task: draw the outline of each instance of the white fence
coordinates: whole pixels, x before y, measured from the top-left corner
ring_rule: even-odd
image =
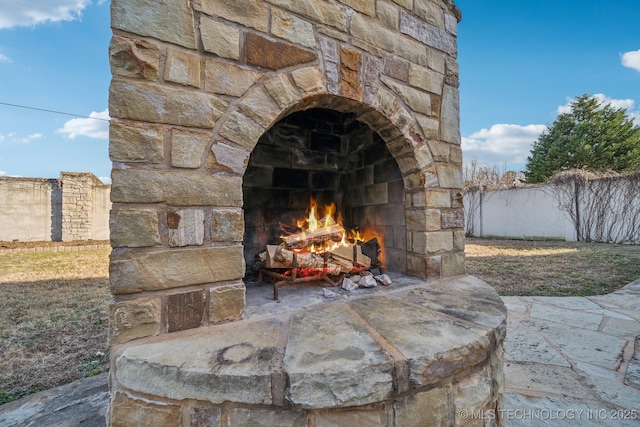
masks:
[[[583,181],[567,180],[557,184],[487,191],[474,190],[466,192],[464,200],[465,210],[465,231],[468,236],[483,237],[497,237],[527,239],[557,239],[569,241],[588,241],[614,243],[640,243],[640,176]]]

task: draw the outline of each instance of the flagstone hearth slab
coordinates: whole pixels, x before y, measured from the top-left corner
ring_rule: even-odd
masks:
[[[198,334],[130,347],[117,359],[116,380],[127,389],[156,395],[175,400],[196,399],[219,403],[229,400],[243,403],[270,404],[272,400],[271,390],[270,365],[275,352],[281,325],[278,321],[270,320],[261,322],[243,323],[241,327],[227,327],[209,328]]]
[[[487,375],[499,375],[490,367],[495,353],[501,352],[506,324],[506,308],[492,288],[476,279],[463,276],[455,280],[428,282],[416,278],[394,277],[394,285],[369,293],[355,293],[318,304],[314,290],[309,293],[312,303],[273,314],[272,307],[245,320],[147,339],[120,351],[112,378],[118,388],[142,396],[155,396],[165,401],[195,400],[219,405],[225,402],[305,409],[350,408],[389,402],[428,387],[455,384],[476,367]]]

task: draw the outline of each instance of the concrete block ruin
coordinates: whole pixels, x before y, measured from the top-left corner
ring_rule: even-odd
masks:
[[[108,425],[245,425],[258,419],[261,425],[358,425],[381,426],[461,423],[461,410],[494,411],[500,407],[504,386],[502,365],[506,310],[494,290],[465,273],[456,27],[462,16],[452,0],[248,0],[234,3],[224,0],[111,0],[113,37],[109,49],[112,78],[109,97],[112,186],[110,285],[114,297],[110,307],[111,394]],[[336,207],[344,223],[373,234],[381,245],[381,268],[393,277],[394,284],[368,293],[355,292],[324,304],[317,285],[289,287],[280,304],[263,295],[251,275],[259,253],[307,211],[310,198]]]

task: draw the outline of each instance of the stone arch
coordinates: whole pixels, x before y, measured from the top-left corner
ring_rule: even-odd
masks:
[[[382,137],[390,151],[398,163],[407,189],[417,189],[438,186],[438,178],[432,153],[419,123],[410,109],[405,106],[400,96],[385,88],[379,88],[369,97],[370,105],[361,99],[356,99],[330,93],[327,89],[327,75],[318,67],[306,67],[290,73],[279,73],[255,84],[247,90],[237,104],[230,107],[217,127],[219,137],[209,146],[215,157],[226,157],[230,154],[239,154],[246,161],[261,136],[277,122],[288,115],[298,111],[314,108],[324,108],[346,113],[354,113],[357,119],[368,126]],[[237,156],[233,156],[234,171],[242,173]],[[228,147],[228,140],[242,148],[234,151]]]

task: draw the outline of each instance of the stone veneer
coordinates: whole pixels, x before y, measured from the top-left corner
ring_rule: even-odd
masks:
[[[112,350],[112,374],[117,376],[116,355],[136,346],[139,339],[241,320],[246,310],[245,284],[243,184],[248,161],[259,139],[277,122],[295,112],[317,108],[349,114],[378,135],[397,164],[404,188],[404,216],[397,225],[405,228],[401,272],[431,281],[465,273],[457,53],[457,24],[462,16],[452,0],[165,0],[111,0],[113,35],[109,50],[112,78],[109,101],[111,119],[109,156],[113,162],[112,187],[110,285],[114,298],[110,306],[110,343]],[[116,380],[112,385],[115,406],[123,396]]]

